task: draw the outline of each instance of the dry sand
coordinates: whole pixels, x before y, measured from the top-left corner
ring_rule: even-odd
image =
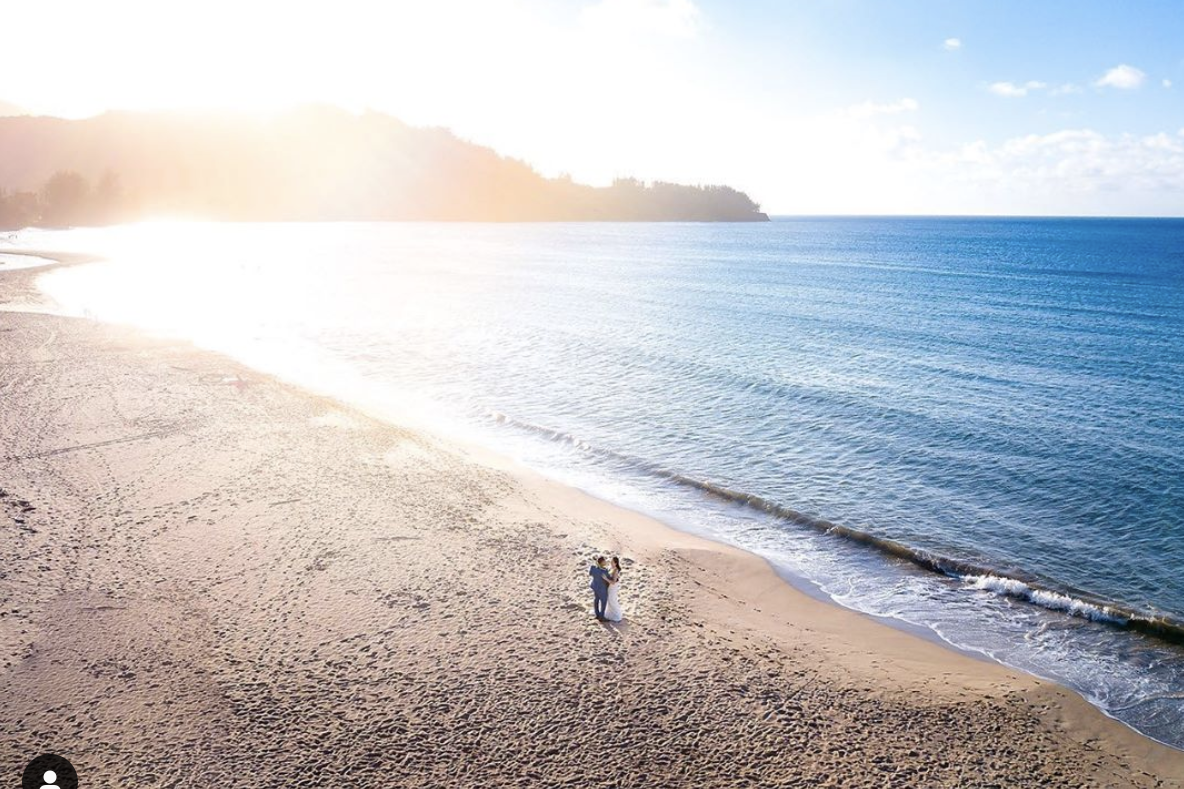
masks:
[[[954,652],[794,591],[756,557],[676,532],[482,453],[392,426],[264,377],[219,356],[92,321],[0,311],[0,773],[9,786],[32,755],[53,750],[76,764],[84,787],[353,787],[604,786],[1065,787],[1184,786],[1184,755],[1138,736],[1063,689]],[[618,552],[628,559],[622,594],[628,621],[609,627],[592,619],[585,564],[596,552]],[[32,300],[34,272],[0,273],[0,304]]]

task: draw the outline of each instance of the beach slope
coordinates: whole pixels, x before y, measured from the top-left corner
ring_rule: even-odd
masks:
[[[1140,737],[1061,688],[968,657],[793,591],[757,557],[691,537],[547,480],[474,448],[453,446],[300,391],[191,346],[85,320],[26,312],[0,312],[0,771],[12,780],[32,756],[51,750],[72,760],[86,787],[255,786],[457,787],[510,786],[1156,787],[1184,785],[1183,754]],[[625,623],[607,627],[592,619],[586,564],[599,551],[625,556]],[[21,306],[36,298],[33,270],[0,275],[0,306]]]

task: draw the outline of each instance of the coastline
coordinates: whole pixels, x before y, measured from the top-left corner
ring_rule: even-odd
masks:
[[[234,782],[237,757],[269,756],[259,777],[286,784],[311,770],[368,785],[528,785],[597,782],[601,764],[618,784],[940,786],[969,785],[1184,786],[1184,754],[1142,737],[1066,689],[963,654],[796,591],[757,556],[686,534],[554,482],[476,447],[449,445],[276,381],[216,354],[82,319],[4,312],[4,428],[13,439],[2,461],[5,516],[1,633],[4,763],[18,769],[34,753],[52,749],[71,758],[90,784],[196,785],[218,777]],[[581,565],[601,550],[627,556],[626,624],[608,629],[593,622]],[[35,269],[0,274],[0,303],[34,299]]]

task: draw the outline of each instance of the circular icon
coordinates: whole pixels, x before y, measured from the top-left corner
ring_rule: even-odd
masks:
[[[77,774],[72,764],[64,758],[53,754],[42,754],[31,761],[24,770],[22,780],[22,789],[77,789],[78,785]]]

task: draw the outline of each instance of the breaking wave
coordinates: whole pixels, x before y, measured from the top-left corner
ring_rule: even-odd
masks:
[[[1034,576],[1019,578],[1014,570],[1008,574],[986,564],[945,555],[830,521],[789,507],[760,496],[682,474],[646,460],[593,445],[571,434],[516,419],[500,412],[490,411],[489,415],[495,422],[557,442],[567,444],[576,450],[628,465],[634,469],[694,490],[721,501],[753,509],[781,521],[863,547],[920,569],[960,581],[966,590],[992,593],[1073,617],[1141,633],[1175,644],[1184,644],[1184,622],[1143,612],[1075,590],[1061,589]]]

